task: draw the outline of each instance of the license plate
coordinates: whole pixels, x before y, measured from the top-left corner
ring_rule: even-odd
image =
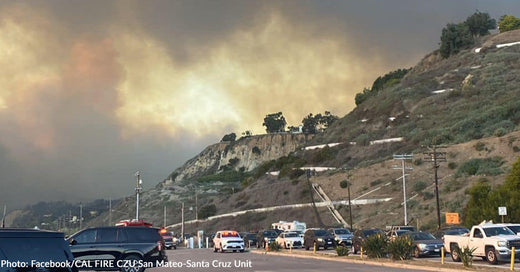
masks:
[[[328,244],[332,244],[332,242],[327,242]]]
[[[438,249],[434,249],[435,252],[440,252],[440,250]]]

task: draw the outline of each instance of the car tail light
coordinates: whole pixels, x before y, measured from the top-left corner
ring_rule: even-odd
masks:
[[[162,246],[162,241],[158,241],[157,243],[157,247],[158,251],[162,251],[163,245]]]

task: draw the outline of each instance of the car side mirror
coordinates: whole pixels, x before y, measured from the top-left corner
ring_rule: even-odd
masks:
[[[72,245],[76,245],[77,243],[78,242],[74,239],[73,238],[69,239],[69,244]]]

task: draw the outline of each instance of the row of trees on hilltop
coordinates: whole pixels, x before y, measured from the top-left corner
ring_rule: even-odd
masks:
[[[442,30],[440,48],[439,50],[442,57],[446,58],[452,55],[457,54],[460,50],[467,49],[474,45],[476,37],[482,36],[490,34],[489,30],[497,28],[496,20],[490,17],[489,13],[484,13],[477,11],[463,22],[458,24],[450,23]],[[520,29],[520,19],[512,15],[503,15],[498,22],[498,26],[500,33],[518,29]]]
[[[452,55],[457,54],[460,50],[467,49],[474,45],[476,37],[487,35],[491,32],[488,30],[496,28],[496,20],[491,18],[489,14],[477,11],[463,22],[458,24],[450,23],[442,30],[440,47],[439,51],[442,57],[446,58]]]
[[[355,100],[356,106],[362,103],[370,97],[376,95],[380,91],[384,89],[389,88],[399,83],[404,76],[412,69],[399,69],[386,74],[383,77],[379,76],[373,83],[371,88],[364,88],[363,92],[356,94]]]
[[[310,113],[302,119],[302,133],[307,134],[315,134],[326,129],[334,122],[340,118],[334,115],[329,111],[325,111],[324,114],[319,113],[317,114]],[[266,133],[278,133],[287,132],[296,133],[300,132],[300,126],[290,126],[286,128],[287,123],[285,118],[281,112],[267,114],[264,118],[264,121],[262,125],[266,128]],[[224,135],[221,141],[227,141],[232,142],[236,140],[237,135],[234,132]],[[242,137],[248,137],[252,136],[252,132],[248,130],[242,133]]]

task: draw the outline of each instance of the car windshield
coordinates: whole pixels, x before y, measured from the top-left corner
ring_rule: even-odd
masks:
[[[403,236],[401,235],[411,232],[408,230],[397,230],[396,233],[397,236]]]
[[[278,236],[276,232],[274,231],[264,231],[263,234],[264,237],[276,237]]]
[[[300,236],[296,233],[292,232],[288,233],[286,233],[285,235],[286,239],[288,237],[298,237]]]
[[[350,234],[350,231],[346,229],[336,229],[334,230],[335,234],[342,235]]]
[[[256,238],[256,234],[254,233],[250,233],[245,236],[249,239],[253,239]]]
[[[515,235],[509,228],[505,227],[490,227],[488,228],[484,228],[484,231],[487,237],[497,236],[504,235]]]
[[[421,233],[414,233],[411,235],[414,240],[434,240],[436,239],[432,234],[423,232],[419,232]]]
[[[316,230],[315,233],[316,236],[324,236],[328,234],[329,233],[325,230],[323,230],[319,229],[321,230]]]

